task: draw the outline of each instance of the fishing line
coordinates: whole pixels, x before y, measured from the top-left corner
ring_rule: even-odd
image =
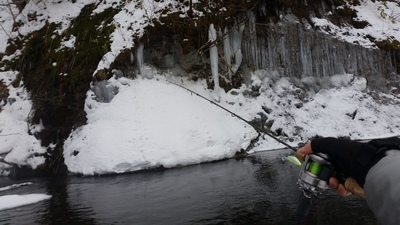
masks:
[[[193,94],[197,95],[199,97],[224,110],[229,113],[233,116],[243,121],[255,129],[257,132],[265,134],[282,144],[295,152],[298,150],[295,147],[291,146],[285,142],[281,140],[275,136],[270,132],[269,132],[263,128],[257,127],[242,117],[231,111],[213,101],[201,95],[196,92],[189,89],[179,84],[167,80],[167,82],[177,86],[186,90]]]

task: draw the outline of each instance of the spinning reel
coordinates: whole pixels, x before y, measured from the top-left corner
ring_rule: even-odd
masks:
[[[299,175],[298,182],[299,188],[303,191],[300,195],[299,201],[299,205],[297,209],[297,214],[303,217],[307,216],[312,204],[312,196],[316,196],[321,193],[325,190],[329,188],[329,178],[337,173],[336,172],[332,164],[328,160],[328,156],[322,153],[316,153],[307,155],[304,163]]]

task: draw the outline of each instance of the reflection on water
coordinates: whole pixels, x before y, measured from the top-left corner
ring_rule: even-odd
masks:
[[[36,178],[17,181],[6,178],[0,177],[0,187],[29,181],[34,184],[12,190],[0,192],[0,195],[15,194],[42,193],[52,195],[51,199],[35,204],[7,210],[0,211],[0,224],[149,224],[153,225],[158,224],[273,224],[354,224],[378,224],[363,200],[354,196],[343,198],[337,196],[330,191],[314,200],[312,208],[307,218],[302,220],[296,217],[296,209],[300,192],[296,184],[299,168],[281,161],[281,157],[291,153],[288,149],[282,151],[258,153],[242,160],[233,159],[181,168],[140,172],[115,176],[90,177]]]

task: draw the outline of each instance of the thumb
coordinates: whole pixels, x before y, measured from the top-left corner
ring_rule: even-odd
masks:
[[[298,158],[304,161],[305,160],[305,156],[310,154],[313,153],[311,146],[311,142],[310,141],[306,143],[307,144],[302,147],[303,148],[298,149],[298,151],[296,153],[297,158]]]

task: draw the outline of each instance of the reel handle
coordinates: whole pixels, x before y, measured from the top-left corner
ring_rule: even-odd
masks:
[[[357,181],[353,179],[355,178],[350,177],[343,179],[339,179],[342,184],[344,184],[344,187],[353,194],[361,198],[365,199],[365,194],[364,190],[357,182]],[[304,161],[305,161],[306,155],[297,150],[296,152],[296,156],[299,160]],[[343,181],[344,179],[344,183]]]

